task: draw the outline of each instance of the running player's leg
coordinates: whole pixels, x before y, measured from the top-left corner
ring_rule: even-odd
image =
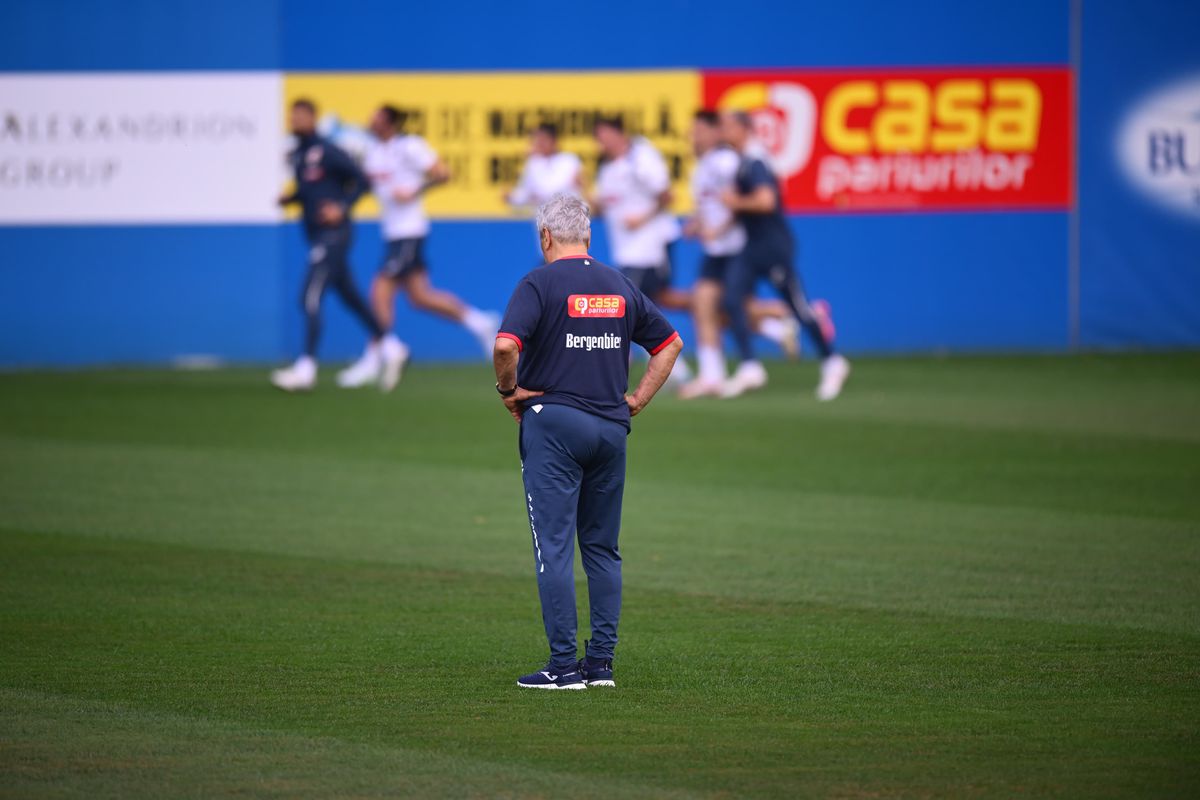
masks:
[[[338,294],[343,303],[352,314],[357,317],[369,334],[372,341],[379,341],[384,336],[384,329],[355,284],[348,260],[349,239],[338,247],[332,248],[330,256],[330,285]]]
[[[697,340],[697,353],[699,365],[699,380],[716,386],[725,379],[725,365],[721,344],[721,310],[722,286],[720,282],[711,278],[701,277],[694,286],[692,312]]]
[[[291,366],[273,371],[269,377],[275,386],[286,391],[307,391],[315,388],[317,375],[317,352],[321,334],[321,311],[323,295],[329,283],[330,271],[327,246],[319,241],[310,246],[308,271],[302,286],[300,301],[305,320],[304,352]]]
[[[402,280],[402,284],[413,307],[436,315],[457,323],[464,324],[467,307],[455,294],[434,287],[425,269],[413,269]]]
[[[772,265],[768,274],[768,279],[789,306],[803,328],[813,341],[821,358],[821,378],[816,391],[817,399],[824,401],[832,400],[839,396],[851,370],[849,361],[836,352],[834,343],[828,332],[832,330],[832,325],[824,325],[809,302],[800,279],[790,259],[786,261]]]
[[[305,355],[315,361],[322,330],[322,306],[324,294],[332,282],[339,260],[344,260],[344,249],[338,236],[323,233],[312,245],[309,254],[309,268],[301,296],[301,303],[306,319]]]
[[[666,258],[660,266],[652,270],[653,276],[653,294],[647,293],[655,304],[662,310],[690,312],[691,308],[691,293],[684,289],[676,288],[673,284],[673,264],[672,260],[673,246],[668,246]]]
[[[733,375],[726,383],[722,392],[722,397],[735,397],[747,391],[760,388],[766,385],[767,375],[765,368],[755,355],[747,305],[759,277],[759,261],[750,253],[744,252],[733,259],[728,268],[723,303],[738,353],[739,364]]]
[[[401,240],[404,250],[400,269],[396,274],[413,307],[461,324],[475,337],[486,354],[490,356],[500,321],[500,315],[491,311],[483,311],[466,303],[453,293],[435,288],[430,280],[428,267],[423,255],[424,239]]]
[[[355,388],[377,383],[385,391],[391,391],[398,383],[404,365],[408,358],[408,348],[392,333],[391,302],[384,310],[389,311],[386,323],[379,313],[380,307],[377,291],[380,275],[375,276],[371,289],[371,304],[364,300],[355,283],[347,260],[344,253],[339,269],[334,274],[335,287],[344,303],[360,320],[370,333],[370,339],[361,357],[346,369],[338,373],[338,385],[343,388]],[[391,283],[385,277],[385,284]]]
[[[393,330],[395,323],[395,300],[398,289],[398,283],[395,279],[379,272],[373,277],[370,289],[370,302],[376,317],[385,330]]]
[[[822,359],[827,358],[835,352],[834,343],[827,336],[824,328],[814,313],[798,274],[790,263],[778,263],[772,265],[768,273],[768,280],[816,346],[816,350]]]
[[[550,667],[562,670],[574,670],[577,658],[577,623],[573,564],[580,484],[583,470],[572,452],[572,444],[581,437],[580,424],[591,417],[583,412],[563,406],[547,404],[538,412],[526,411],[520,427],[520,443],[525,499],[529,517],[537,578],[545,630],[550,648]]]
[[[706,255],[701,263],[700,276],[692,290],[692,314],[697,340],[698,377],[680,390],[680,396],[685,399],[719,394],[726,378],[726,368],[720,340],[723,324],[721,302],[726,270],[732,257]]]
[[[734,340],[739,360],[744,363],[755,360],[747,303],[752,295],[757,278],[754,261],[745,254],[734,257],[727,268],[723,299],[723,307],[729,322],[730,331]]]
[[[595,456],[585,465],[579,498],[577,519],[579,546],[588,583],[591,635],[585,656],[584,673],[590,685],[612,685],[611,665],[617,640],[622,588],[621,559],[618,544],[626,461],[627,432],[623,425],[593,417],[591,423],[597,430]]]
[[[788,304],[780,300],[754,298],[749,301],[748,312],[752,328],[755,332],[780,346],[789,358],[798,358],[800,354],[799,335],[801,330]]]
[[[323,245],[318,244],[312,248],[309,267],[301,295],[301,304],[305,317],[305,332],[304,355],[315,361],[322,331],[322,322],[321,313],[323,296],[330,280],[330,268]]]

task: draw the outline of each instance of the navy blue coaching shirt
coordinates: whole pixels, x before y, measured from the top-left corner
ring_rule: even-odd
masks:
[[[517,381],[522,388],[545,393],[527,402],[527,406],[539,403],[567,405],[630,427],[630,413],[624,397],[628,388],[630,342],[637,343],[654,355],[679,335],[655,305],[621,273],[586,255],[561,259],[533,270],[518,284],[508,304],[498,337],[512,339],[521,350]]]

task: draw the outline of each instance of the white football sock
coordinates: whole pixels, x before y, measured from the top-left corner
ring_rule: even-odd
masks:
[[[702,345],[697,348],[698,365],[700,378],[707,382],[722,382],[725,378],[726,365],[720,348],[712,346]]]

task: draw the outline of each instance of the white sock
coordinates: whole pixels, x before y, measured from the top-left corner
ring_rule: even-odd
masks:
[[[761,335],[770,340],[777,343],[783,342],[789,335],[788,327],[782,318],[768,317],[761,320],[758,331]]]
[[[715,383],[724,381],[726,372],[726,367],[722,353],[719,347],[702,345],[697,348],[698,365],[700,378],[706,382]]]
[[[495,323],[493,318],[488,314],[474,307],[467,306],[465,310],[462,322],[467,329],[478,336],[483,336],[492,333],[492,327]]]
[[[317,361],[311,356],[307,355],[303,355],[298,358],[293,367],[294,370],[307,374],[315,375],[317,371]]]

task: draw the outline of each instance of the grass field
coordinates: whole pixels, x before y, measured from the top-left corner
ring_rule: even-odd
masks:
[[[487,367],[414,367],[395,396],[323,390],[305,398],[272,393],[261,370],[196,373],[129,371],[0,375],[0,795],[15,797],[408,796],[431,797],[1193,797],[1200,793],[1200,355],[861,361],[844,400],[824,407],[811,400],[812,367],[776,366],[769,390],[739,402],[659,400],[639,419],[632,438],[623,541],[626,595],[615,691],[527,692],[513,681],[546,659],[512,425],[495,397]]]

